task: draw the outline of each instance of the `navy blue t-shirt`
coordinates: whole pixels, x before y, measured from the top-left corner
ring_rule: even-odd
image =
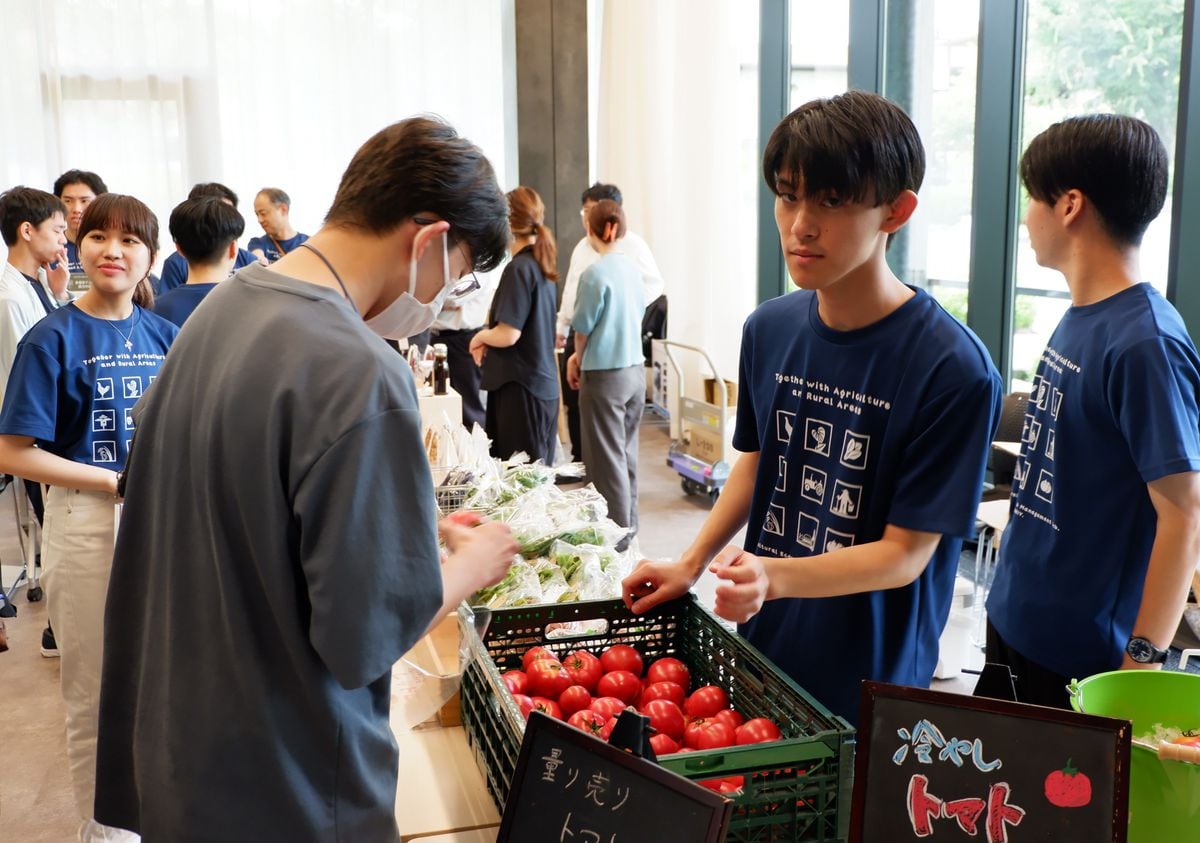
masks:
[[[78,253],[77,245],[68,239],[66,248],[69,277],[67,290],[73,293],[82,293],[90,289],[91,283],[84,271]]]
[[[92,317],[71,303],[49,314],[30,329],[18,345],[0,416],[0,434],[30,436],[46,451],[73,461],[115,470],[123,469],[134,429],[132,408],[154,380],[178,331],[175,325],[136,305],[130,318],[123,320],[106,320]]]
[[[216,283],[200,283],[196,284],[186,284],[168,291],[154,301],[154,312],[180,328],[188,318],[210,292],[218,286]]]
[[[308,239],[308,234],[298,233],[288,240],[276,241],[272,238],[265,235],[251,239],[248,244],[248,249],[252,251],[258,249],[262,251],[269,263],[273,263],[281,258],[285,254],[289,253]]]
[[[166,258],[158,285],[155,290],[156,294],[162,294],[185,284],[188,276],[188,269],[186,259],[177,251],[171,254]],[[233,267],[234,271],[248,265],[257,262],[257,257],[247,250],[239,248]]]
[[[821,323],[815,293],[800,290],[762,304],[747,320],[743,332],[735,449],[760,453],[744,548],[759,556],[796,558],[828,553],[828,565],[837,565],[836,549],[880,540],[887,525],[943,535],[925,571],[908,587],[829,598],[773,600],[739,631],[826,707],[853,723],[858,719],[860,681],[866,679],[928,687],[938,658],[938,641],[948,615],[962,538],[972,533],[988,450],[1000,414],[1001,382],[982,343],[922,290],[916,295],[882,320],[858,330],[838,332]]]
[[[1039,362],[1024,426],[1021,452],[1014,475],[1011,517],[1001,543],[1001,555],[987,607],[990,619],[1006,643],[1030,660],[1061,675],[1078,679],[1119,667],[1138,612],[1158,519],[1145,484],[1174,473],[1200,471],[1200,359],[1176,310],[1149,284],[1141,284],[1094,304],[1070,308],[1062,318]]]

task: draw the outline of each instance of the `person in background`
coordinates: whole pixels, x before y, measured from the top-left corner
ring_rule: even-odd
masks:
[[[118,499],[118,474],[124,467],[134,428],[132,409],[160,369],[178,329],[149,311],[153,298],[149,277],[158,241],[158,223],[150,209],[133,197],[108,193],[89,203],[78,228],[79,257],[91,285],[78,299],[50,313],[29,330],[18,347],[0,415],[0,470],[48,485],[42,555],[48,609],[61,655],[61,683],[67,721],[67,753],[83,841],[136,839],[93,820],[93,800],[96,778],[96,741],[105,602],[112,559]]]
[[[557,250],[552,232],[544,223],[545,209],[542,199],[532,188],[521,186],[508,193],[508,222],[512,237],[512,259],[505,268],[494,297],[487,327],[471,340],[470,351],[483,370],[482,386],[488,393],[486,431],[492,443],[491,454],[504,460],[521,451],[549,466],[554,466],[557,442],[558,391],[554,341],[557,268]]]
[[[96,173],[75,169],[62,173],[54,183],[53,192],[63,203],[67,211],[67,266],[69,274],[68,289],[73,293],[84,292],[87,288],[88,280],[80,262],[77,247],[77,232],[87,206],[99,196],[108,192],[108,187]]]
[[[1170,158],[1156,131],[1140,119],[1112,114],[1095,114],[1062,120],[1034,138],[1022,157],[1019,175],[1030,197],[1024,223],[1038,264],[1062,272],[1073,300],[1054,332],[1035,372],[1013,486],[1012,507],[988,604],[987,660],[1012,667],[1018,698],[1024,702],[1069,709],[1068,681],[1111,670],[1161,668],[1175,634],[1200,553],[1200,359],[1179,313],[1140,275],[1139,256],[1143,234],[1164,207]]]
[[[204,299],[219,283],[229,278],[238,254],[237,240],[244,231],[244,220],[236,208],[221,199],[206,197],[186,200],[173,210],[169,220],[169,229],[179,254],[186,260],[187,282],[182,286],[174,288],[156,299],[154,309],[158,315],[181,327]]]
[[[592,482],[608,503],[608,517],[635,535],[638,526],[637,487],[638,431],[644,408],[645,381],[640,326],[645,307],[643,277],[636,264],[617,250],[617,244],[626,233],[624,212],[613,200],[600,200],[591,208],[585,220],[591,249],[601,256],[581,276],[572,323],[575,347],[567,362],[568,384],[579,391],[583,461]]]
[[[566,278],[563,284],[556,328],[558,347],[567,349],[560,362],[560,377],[563,403],[566,411],[568,432],[574,459],[581,460],[582,446],[578,392],[568,385],[566,363],[575,344],[571,335],[571,322],[575,309],[575,302],[582,273],[600,258],[586,234],[586,217],[598,201],[609,200],[621,206],[623,202],[622,194],[616,185],[597,182],[582,193],[581,221],[586,235],[575,246],[571,255]],[[641,272],[646,307],[650,307],[664,292],[664,282],[654,257],[644,239],[634,232],[628,230],[618,243],[617,251],[629,257]]]
[[[760,304],[743,326],[734,446],[740,453],[719,498],[696,538],[676,562],[643,562],[622,582],[627,604],[638,614],[686,592],[707,567],[717,573],[716,611],[739,624],[740,633],[831,711],[856,724],[863,678],[927,688],[937,663],[939,639],[948,617],[963,537],[973,534],[988,452],[999,417],[1002,384],[983,344],[924,291],[903,284],[887,266],[886,245],[914,214],[925,167],[924,145],[907,113],[881,96],[856,91],[803,104],[777,124],[765,146],[761,173],[775,196],[775,218],[789,275],[799,290]],[[742,526],[748,527],[744,547],[726,546]]]
[[[176,250],[165,259],[159,283],[156,289],[156,295],[160,295],[185,284],[188,280],[187,262],[183,254]],[[220,183],[196,183],[187,195],[189,200],[211,197],[224,201],[232,208],[237,209],[238,197],[231,189]],[[238,247],[231,271],[235,271],[244,266],[257,262],[257,256],[247,250]]]
[[[55,195],[37,189],[17,186],[0,195],[0,233],[7,247],[8,256],[0,281],[0,406],[19,342],[31,327],[58,307],[61,300],[70,300],[66,290],[69,277],[66,253],[66,208]],[[31,508],[39,524],[43,521],[43,500],[40,483],[25,479],[24,484]],[[41,654],[49,659],[59,656],[52,625],[48,623],[42,634]]]
[[[107,614],[97,770],[96,818],[143,834],[148,842],[254,841],[395,843],[398,753],[389,724],[392,666],[438,620],[479,589],[504,577],[517,547],[506,524],[441,525],[447,555],[439,550],[436,504],[415,388],[404,359],[382,340],[411,336],[427,328],[445,300],[465,293],[464,275],[496,266],[507,247],[506,203],[484,153],[438,119],[413,118],[388,126],[366,141],[347,166],[324,224],[311,240],[269,267],[249,266],[218,286],[190,318],[151,392],[139,406],[125,499],[130,511],[117,540]]]
[[[308,235],[297,232],[290,222],[290,196],[280,188],[267,187],[260,190],[254,200],[255,215],[264,232],[264,236],[252,238],[248,244],[249,251],[255,255],[263,265],[270,265],[292,251],[308,239]]]

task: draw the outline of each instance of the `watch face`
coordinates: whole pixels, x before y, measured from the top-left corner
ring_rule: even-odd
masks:
[[[1142,638],[1132,638],[1127,645],[1127,652],[1133,660],[1139,663],[1149,663],[1153,662],[1158,654],[1155,647],[1148,641]]]

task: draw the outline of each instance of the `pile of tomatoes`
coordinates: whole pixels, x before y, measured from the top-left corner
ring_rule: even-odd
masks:
[[[660,658],[644,668],[643,656],[632,646],[617,644],[606,649],[598,657],[583,648],[572,651],[561,660],[545,647],[533,647],[522,656],[522,670],[509,670],[501,676],[525,717],[535,709],[607,741],[621,711],[629,707],[648,717],[654,732],[651,743],[657,756],[780,740],[782,736],[775,723],[765,718],[747,719],[730,706],[728,695],[722,687],[707,685],[691,690],[691,676],[686,664],[675,658]]]

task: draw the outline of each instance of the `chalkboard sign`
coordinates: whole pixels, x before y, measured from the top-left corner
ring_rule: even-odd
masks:
[[[1061,710],[864,681],[851,826],[851,843],[921,840],[931,836],[944,843],[973,840],[988,843],[1038,841],[1065,843],[1126,842],[1131,728],[1127,721],[1084,715]]]
[[[647,760],[629,754],[537,711],[529,717],[498,837],[498,843],[656,843],[676,840],[691,843],[719,843],[727,830],[731,808],[729,801]]]

